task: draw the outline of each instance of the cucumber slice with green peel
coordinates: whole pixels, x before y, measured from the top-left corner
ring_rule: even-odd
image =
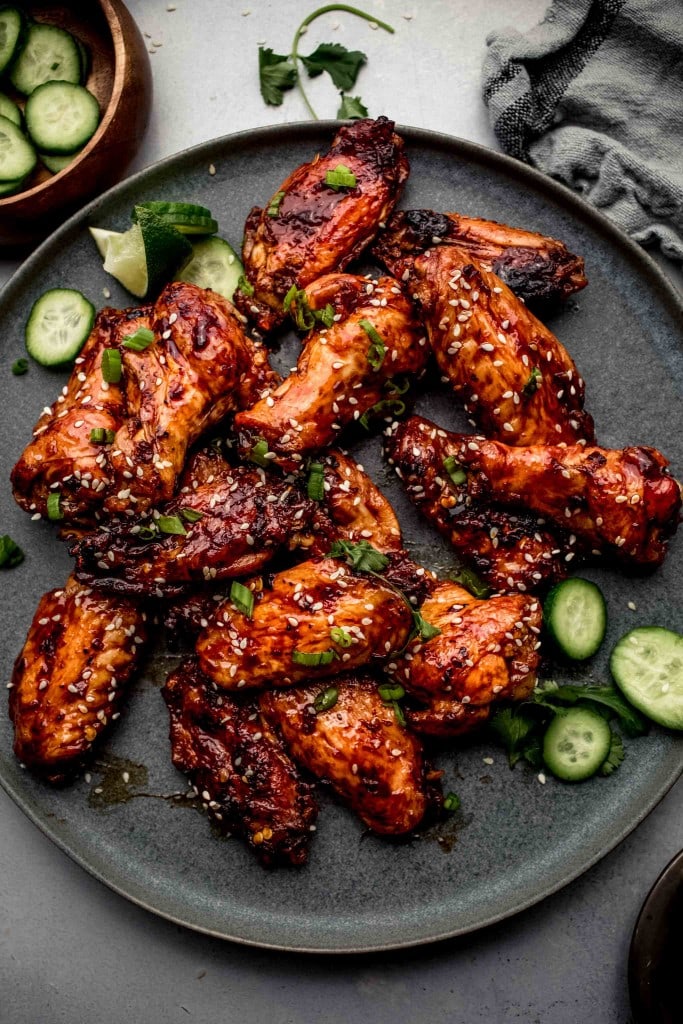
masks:
[[[0,115],[7,118],[20,128],[22,126],[23,120],[21,111],[17,104],[4,94],[0,92]]]
[[[40,23],[33,23],[28,28],[23,46],[11,68],[10,77],[11,82],[18,91],[27,96],[31,95],[35,89],[49,81],[58,81],[79,84],[81,80],[81,60],[79,50],[74,38],[66,31],[56,26]]]
[[[95,308],[80,292],[70,289],[52,289],[44,293],[34,304],[25,327],[25,339],[27,352],[38,363],[47,367],[58,367],[70,362],[77,356],[89,335],[95,319]]]
[[[106,240],[106,249],[104,269],[117,279],[126,289],[139,298],[156,295],[163,285],[170,281],[179,270],[192,256],[192,246],[186,237],[148,211],[140,210],[138,216],[138,223],[122,234],[112,233]]]
[[[23,13],[16,8],[6,6],[0,8],[0,74],[4,72],[11,64],[21,47],[25,34],[26,22]]]
[[[176,277],[177,280],[195,284],[202,288],[209,288],[231,301],[243,271],[243,266],[237,254],[226,241],[218,237],[211,237],[194,243],[192,257]]]
[[[0,183],[14,182],[25,179],[35,168],[37,161],[37,154],[31,143],[15,123],[4,116],[0,116]]]
[[[99,105],[95,97],[84,87],[66,82],[52,81],[40,86],[34,90],[26,102],[25,111],[26,128],[30,137],[37,147],[44,152],[54,154],[72,154],[83,147],[95,133],[100,119]]]
[[[137,222],[137,210],[144,209],[159,216],[164,215],[182,218],[186,216],[212,218],[211,211],[207,208],[198,204],[176,201],[146,201],[136,205],[132,212],[132,221]]]
[[[580,707],[573,707],[561,714],[556,714],[546,732],[543,741],[543,758],[546,765],[555,776],[565,781],[581,781],[594,775],[602,766],[609,754],[611,743],[611,729],[606,720],[591,710]]]
[[[218,229],[218,225],[208,209],[195,204],[152,201],[138,205],[152,213],[184,234],[200,234],[207,235],[214,234]],[[137,207],[133,209],[132,220],[137,221]]]
[[[77,37],[73,37],[79,53],[81,68],[81,73],[80,80],[81,84],[85,85],[90,71],[90,55],[88,50],[84,43]]]
[[[560,583],[549,592],[544,603],[544,622],[552,638],[563,653],[573,660],[584,660],[595,654],[604,639],[607,621],[607,613],[604,597],[596,584],[581,578],[571,578]]]
[[[662,627],[651,626],[634,628],[617,642],[610,659],[610,669],[617,684],[629,701],[646,716],[659,724],[672,729],[683,730],[683,635]]]
[[[70,165],[79,155],[82,150],[78,150],[74,153],[68,154],[57,154],[39,153],[40,160],[44,164],[46,168],[54,174],[56,174]]]
[[[24,178],[13,181],[5,182],[0,183],[0,198],[12,195],[21,190],[25,180]]]

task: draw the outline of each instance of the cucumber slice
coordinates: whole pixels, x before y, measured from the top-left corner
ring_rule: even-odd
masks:
[[[0,182],[0,198],[12,195],[19,191],[23,185],[25,179],[24,178],[13,181],[5,182]]]
[[[563,653],[573,660],[583,660],[595,654],[603,640],[606,631],[607,615],[604,597],[596,584],[581,578],[573,578],[564,581],[553,588],[548,594],[544,604],[544,621],[549,632],[557,645]]]
[[[132,215],[133,222],[137,222],[137,209],[144,209],[159,216],[166,215],[172,215],[182,218],[187,216],[194,217],[201,217],[212,218],[211,210],[201,205],[177,201],[147,201],[136,205],[133,210]]]
[[[192,256],[190,260],[176,277],[177,280],[193,283],[202,288],[209,288],[231,301],[240,278],[244,271],[239,257],[226,241],[217,237],[211,237],[194,243]]]
[[[25,107],[26,128],[31,138],[38,148],[46,153],[59,154],[71,154],[83,147],[95,133],[100,119],[99,105],[95,97],[84,87],[66,82],[52,81],[38,87],[30,95]]]
[[[595,712],[585,708],[573,707],[564,713],[555,715],[544,736],[543,749],[543,758],[546,765],[555,776],[565,781],[579,781],[589,778],[599,770],[609,754],[611,742],[611,730],[609,724]]]
[[[139,204],[139,206],[153,213],[166,223],[174,227],[184,234],[198,234],[207,235],[214,234],[218,229],[218,225],[211,215],[210,211],[201,206],[187,203],[176,203],[155,201]],[[137,207],[133,209],[132,220],[137,221]]]
[[[29,26],[23,47],[12,67],[10,75],[11,82],[18,91],[27,96],[33,93],[36,88],[49,81],[60,81],[77,84],[81,81],[81,62],[79,50],[72,36],[64,30],[56,26],[40,23],[34,23]]]
[[[3,116],[0,116],[0,183],[14,182],[26,178],[35,168],[37,161],[37,154],[30,142],[14,122]]]
[[[79,155],[82,150],[79,150],[74,153],[66,154],[57,154],[39,153],[40,159],[47,169],[55,175],[71,164]]]
[[[73,38],[79,52],[81,68],[80,82],[85,86],[90,70],[90,55],[88,50],[84,43],[79,38],[75,37]]]
[[[57,367],[73,360],[78,354],[88,337],[94,323],[95,308],[80,292],[70,289],[53,289],[46,292],[34,303],[25,328],[26,349],[35,361],[44,366]]]
[[[126,289],[139,298],[155,295],[192,256],[192,247],[188,240],[174,228],[166,224],[149,211],[139,210],[138,223],[123,234],[112,234],[106,241],[106,251],[104,269],[117,279]]]
[[[646,716],[659,724],[672,729],[683,730],[683,635],[661,627],[651,626],[636,628],[622,637],[613,650],[610,660],[610,669],[617,684],[629,701]]]
[[[25,19],[21,11],[13,7],[1,7],[0,12],[0,73],[4,72],[9,66],[19,50],[23,40],[25,29]]]
[[[20,128],[22,124],[22,114],[20,108],[9,97],[0,92],[0,115],[7,118]]]

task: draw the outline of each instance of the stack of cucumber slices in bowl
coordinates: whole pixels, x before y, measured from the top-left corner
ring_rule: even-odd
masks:
[[[0,198],[14,194],[25,188],[35,170],[41,165],[54,174],[67,167],[96,132],[100,119],[98,99],[85,87],[89,65],[88,53],[82,42],[62,28],[40,22],[31,22],[18,7],[0,7]]]

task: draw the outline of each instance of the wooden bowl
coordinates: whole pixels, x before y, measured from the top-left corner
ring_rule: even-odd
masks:
[[[18,255],[48,235],[54,228],[88,200],[120,180],[127,166],[139,147],[148,121],[152,94],[151,72],[148,51],[138,27],[121,0],[75,0],[69,3],[22,3],[23,9],[36,20],[60,26],[71,32],[86,45],[90,59],[90,70],[86,85],[99,101],[102,116],[97,131],[77,157],[64,170],[54,175],[42,167],[33,174],[24,191],[0,200],[0,247],[3,255]]]

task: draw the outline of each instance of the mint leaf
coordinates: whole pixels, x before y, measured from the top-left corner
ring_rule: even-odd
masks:
[[[340,44],[334,43],[321,43],[314,52],[307,57],[300,57],[310,77],[316,77],[325,71],[329,74],[335,86],[342,91],[350,89],[354,86],[361,66],[366,62],[367,58],[365,54],[359,51],[350,51]]]
[[[282,105],[284,91],[293,88],[297,80],[297,71],[289,56],[274,53],[270,48],[259,47],[259,80],[261,94],[266,104],[276,106]]]
[[[363,103],[359,96],[353,97],[346,95],[342,93],[340,106],[337,115],[337,119],[356,119],[368,117],[368,110]]]
[[[612,730],[610,749],[607,758],[599,770],[599,774],[603,776],[609,776],[620,766],[624,759],[625,753],[622,738]]]

